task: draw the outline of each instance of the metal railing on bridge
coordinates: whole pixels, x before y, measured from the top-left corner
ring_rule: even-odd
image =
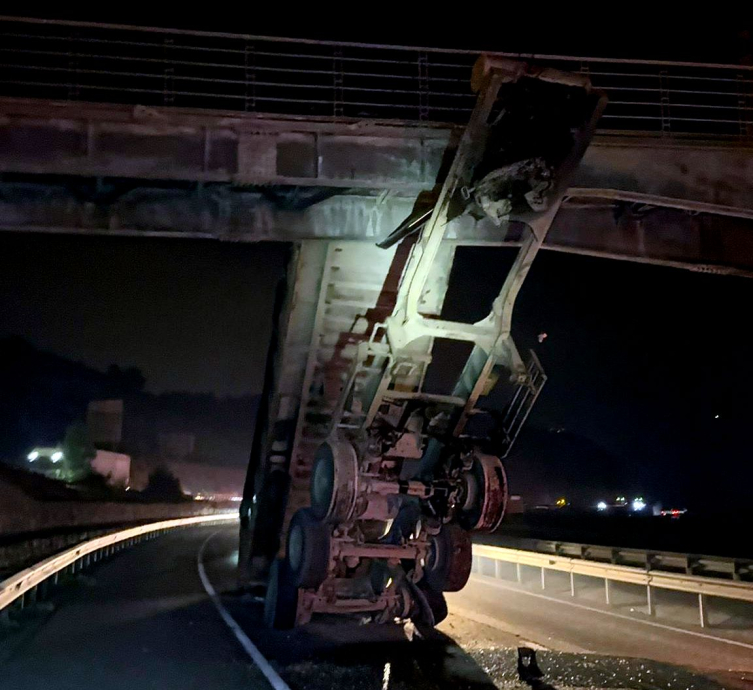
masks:
[[[429,122],[466,123],[475,99],[469,88],[470,70],[479,53],[473,51],[275,38],[236,34],[0,16],[0,94],[8,96],[155,106],[178,106],[326,118],[348,117]],[[606,91],[610,100],[600,124],[602,130],[636,131],[665,136],[696,134],[739,138],[753,136],[753,67],[747,66],[500,53],[496,54],[589,74],[595,86]]]

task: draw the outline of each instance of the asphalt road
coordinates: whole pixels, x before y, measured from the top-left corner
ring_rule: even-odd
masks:
[[[0,688],[11,690],[144,690],[154,688],[162,690],[265,689],[269,686],[230,633],[203,589],[197,570],[197,552],[203,542],[218,527],[203,527],[178,531],[133,547],[102,563],[75,585],[55,598],[57,609],[50,615],[39,614],[39,619],[24,620],[20,632],[0,638]]]
[[[648,616],[643,588],[626,585],[611,585],[611,606],[605,605],[603,582],[584,578],[577,580],[576,597],[571,597],[568,575],[548,573],[546,590],[541,590],[539,571],[524,578],[524,585],[519,585],[512,579],[499,579],[475,575],[463,591],[448,596],[450,609],[456,614],[507,632],[513,631],[547,648],[580,653],[651,659],[716,672],[736,671],[753,678],[753,620],[741,618],[744,612],[717,602],[711,616],[712,626],[701,630],[697,623],[698,615],[693,596],[660,591],[655,614]]]
[[[265,630],[260,624],[260,604],[249,597],[226,596],[223,601],[243,629],[294,690],[339,687],[372,689],[427,688],[526,688],[519,680],[516,669],[517,647],[531,645],[540,649],[540,662],[553,688],[576,687],[698,689],[726,687],[749,687],[745,679],[753,661],[753,644],[750,649],[645,624],[639,620],[623,620],[595,610],[575,609],[568,600],[558,601],[563,584],[550,577],[546,594],[552,601],[538,598],[534,585],[530,572],[519,591],[509,583],[475,576],[463,592],[448,596],[451,615],[433,634],[412,630],[411,626],[360,626],[332,619],[315,621],[304,628],[286,632]],[[207,570],[219,591],[231,591],[234,581],[233,558],[222,556],[234,550],[234,536],[223,530],[212,539],[207,550]],[[630,615],[630,605],[636,606],[636,592],[612,590],[617,615]],[[593,595],[585,582],[579,582],[579,604],[597,610]],[[667,602],[663,602],[659,611],[668,612]],[[706,678],[707,671],[716,677]]]
[[[723,687],[749,687],[744,678],[753,665],[753,649],[615,617],[600,611],[584,583],[576,606],[564,600],[554,581],[542,599],[531,581],[522,586],[475,576],[467,590],[449,597],[451,615],[436,632],[416,631],[411,625],[361,626],[357,621],[323,620],[293,631],[268,631],[261,624],[261,602],[257,597],[235,594],[236,526],[196,528],[182,531],[133,547],[101,565],[55,598],[55,611],[35,614],[16,633],[0,635],[0,687],[16,690],[180,688],[210,690],[270,687],[206,594],[196,568],[199,554],[208,580],[235,621],[293,690],[357,689],[404,690],[523,688],[516,671],[516,647],[532,644],[540,647],[539,658],[551,688],[650,688],[716,690]],[[630,591],[623,611],[627,617],[641,614],[630,611]],[[714,630],[710,636],[735,633]],[[691,671],[664,662],[702,670]],[[716,679],[703,675],[714,670]]]

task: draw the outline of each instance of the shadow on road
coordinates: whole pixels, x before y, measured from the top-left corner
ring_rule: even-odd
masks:
[[[281,674],[294,690],[314,690],[337,687],[371,690],[406,687],[415,690],[441,690],[461,687],[470,690],[493,690],[496,686],[484,669],[449,636],[436,630],[418,630],[402,625],[361,625],[355,620],[345,621],[340,617],[328,618],[324,616],[304,627],[288,631],[269,630],[263,627],[261,605],[256,602],[226,601],[225,603],[263,654],[279,668]]]

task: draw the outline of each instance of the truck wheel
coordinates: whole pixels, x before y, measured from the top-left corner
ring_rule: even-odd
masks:
[[[330,554],[330,530],[327,524],[317,520],[311,508],[303,508],[296,511],[291,520],[288,532],[286,548],[286,560],[292,575],[292,580],[296,587],[317,589],[327,577]]]
[[[411,588],[415,599],[415,606],[411,618],[412,622],[418,626],[434,627],[443,621],[448,616],[448,609],[443,593],[434,589],[423,581],[415,585]]]
[[[490,532],[495,531],[499,526],[504,516],[508,498],[507,478],[502,462],[496,456],[478,453],[475,457],[472,467],[464,476],[464,498],[459,517],[460,524],[466,529]]]
[[[268,584],[264,604],[264,620],[266,627],[285,630],[295,627],[298,599],[298,590],[293,583],[291,574],[287,565],[283,559],[276,559],[270,568]]]
[[[432,537],[429,544],[429,553],[425,567],[425,574],[424,579],[429,586],[438,591],[455,592],[460,591],[466,584],[470,575],[472,564],[472,545],[469,533],[457,524],[444,524],[437,535]]]
[[[314,514],[320,521],[326,519],[331,522],[345,522],[351,518],[355,508],[357,494],[358,466],[357,454],[352,444],[346,441],[333,441],[324,442],[316,451],[310,486],[311,507]]]

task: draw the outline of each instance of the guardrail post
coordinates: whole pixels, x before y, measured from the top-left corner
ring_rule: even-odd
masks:
[[[605,588],[605,602],[607,605],[611,605],[611,583],[609,579],[605,578],[604,582]]]
[[[738,104],[739,132],[740,136],[746,137],[749,135],[750,123],[749,117],[747,114],[747,101],[749,97],[749,89],[747,86],[745,76],[744,74],[738,74],[737,78],[740,84],[738,94]]]
[[[663,135],[669,135],[671,131],[670,99],[669,94],[669,76],[667,70],[661,70],[659,77],[660,99],[661,126]]]
[[[699,593],[698,595],[699,617],[700,625],[703,629],[708,626],[707,608],[706,604],[707,604],[705,596],[703,593]]]
[[[32,606],[36,603],[37,599],[37,588],[33,587],[25,592],[21,597],[22,601],[22,607]]]
[[[574,574],[571,570],[570,575],[570,593],[572,597],[576,597]]]
[[[419,121],[425,121],[429,119],[429,93],[428,58],[427,53],[423,52],[418,55],[418,76],[419,98]]]
[[[686,574],[690,575],[694,575],[694,568],[696,560],[693,556],[689,555],[686,558],[685,570]]]
[[[546,589],[546,569],[543,567],[541,567],[541,589],[544,590]]]
[[[247,111],[252,110],[256,110],[256,59],[255,44],[246,42],[244,49],[245,87],[244,109]]]
[[[516,565],[516,579],[519,584],[522,583],[522,578],[521,565],[518,561],[515,565]]]
[[[165,37],[163,40],[163,105],[168,106],[172,105],[174,101],[175,81],[175,68],[171,62],[171,53],[174,46],[174,39]]]
[[[343,103],[344,101],[344,93],[343,84],[344,78],[342,53],[342,49],[338,47],[334,49],[333,58],[333,85],[334,89],[333,98],[333,115],[340,118],[344,113]]]
[[[655,611],[654,603],[653,598],[653,593],[651,585],[646,585],[647,603],[648,616],[653,616]]]
[[[495,578],[497,579],[501,579],[501,561],[497,560],[494,561],[495,567]]]
[[[79,69],[78,48],[76,44],[79,38],[79,31],[73,31],[69,36],[68,66],[69,79],[68,88],[68,100],[72,100],[78,97],[80,92],[79,77]]]

